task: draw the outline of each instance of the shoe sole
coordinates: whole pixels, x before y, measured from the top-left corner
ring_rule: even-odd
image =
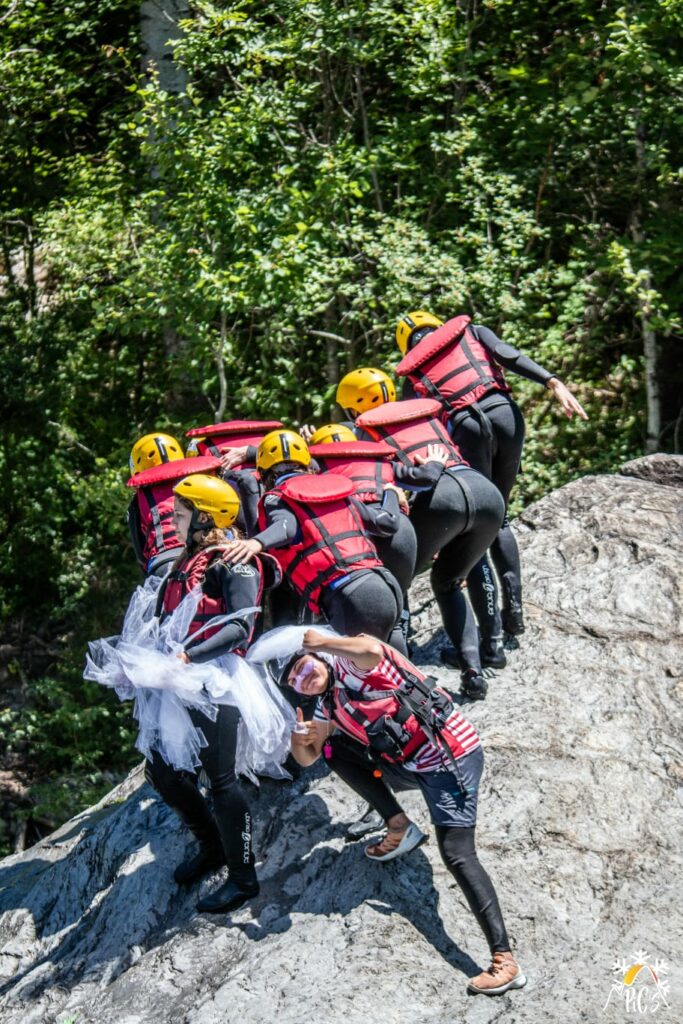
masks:
[[[510,990],[523,988],[527,984],[527,979],[524,974],[520,974],[506,985],[496,988],[484,989],[480,989],[470,984],[467,985],[467,991],[473,994],[493,996],[500,995]]]
[[[384,863],[395,859],[408,853],[422,845],[428,841],[428,835],[420,832],[419,837],[415,842],[405,846],[400,845],[394,850],[382,856],[376,856],[370,855],[367,851],[367,847],[364,851],[365,855],[370,861]]]
[[[385,825],[381,824],[368,829],[361,833],[348,835],[350,834],[347,833],[344,838],[345,844],[357,842],[383,830],[384,826]]]
[[[481,691],[473,692],[462,689],[460,691],[460,695],[464,698],[471,701],[484,700],[487,695],[487,691],[482,693]]]

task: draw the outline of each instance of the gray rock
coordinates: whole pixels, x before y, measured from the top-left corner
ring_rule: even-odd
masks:
[[[621,474],[634,477],[669,486],[683,486],[683,456],[663,453],[657,453],[626,462],[620,469]]]
[[[453,880],[441,863],[434,842],[387,866],[367,862],[360,845],[344,845],[344,827],[361,810],[359,801],[320,766],[292,785],[265,783],[253,800],[262,886],[260,897],[228,918],[198,916],[193,905],[221,876],[185,892],[174,887],[171,871],[187,849],[187,836],[137,772],[101,802],[31,849],[0,864],[0,1020],[5,1024],[216,1024],[230,1021],[328,1024],[486,1022],[619,1022],[640,1015],[623,1000],[640,993],[642,1006],[656,989],[641,992],[642,973],[630,989],[614,990],[614,963],[646,958],[669,986],[655,1019],[672,1024],[683,1019],[682,824],[683,746],[680,733],[681,669],[681,493],[631,468],[629,475],[588,477],[564,487],[528,509],[516,523],[526,569],[527,631],[505,670],[492,677],[489,699],[466,709],[484,738],[487,763],[481,797],[478,841],[481,858],[495,880],[513,942],[530,980],[526,989],[497,1000],[465,995],[465,978],[488,960],[485,943]],[[424,576],[414,586],[416,659],[449,684],[457,682],[437,659],[444,641]],[[422,827],[430,827],[419,798],[410,794],[404,804]]]

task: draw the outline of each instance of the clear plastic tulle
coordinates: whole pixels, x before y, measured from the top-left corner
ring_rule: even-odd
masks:
[[[160,579],[151,577],[132,595],[120,636],[101,639],[89,644],[84,677],[114,689],[121,700],[134,699],[133,713],[139,724],[136,746],[148,759],[155,750],[174,768],[195,771],[200,765],[200,751],[207,743],[200,726],[192,722],[189,711],[196,710],[214,721],[219,703],[238,707],[242,717],[239,729],[236,766],[238,772],[255,779],[256,775],[282,776],[286,774],[280,767],[287,755],[295,714],[265,672],[236,655],[229,654],[204,664],[185,663],[178,658],[201,596],[201,589],[197,587],[185,597],[171,615],[160,622],[155,615]],[[235,616],[227,615],[213,619],[209,625],[219,625]]]
[[[272,630],[262,636],[250,649],[247,656],[248,663],[255,665],[260,664],[266,665],[270,674],[275,680],[279,680],[281,675],[291,658],[302,649],[304,635],[310,626],[283,626]],[[333,638],[341,636],[328,626],[315,625],[315,631]],[[331,655],[316,651],[314,655],[331,664],[334,660]]]

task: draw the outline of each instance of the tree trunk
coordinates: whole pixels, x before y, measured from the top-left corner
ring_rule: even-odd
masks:
[[[144,73],[158,72],[160,88],[171,94],[179,94],[185,91],[187,83],[186,71],[173,60],[173,41],[180,36],[179,21],[188,17],[190,13],[188,0],[144,0],[140,6],[140,15],[142,50],[142,68]]]
[[[659,448],[662,426],[661,400],[658,375],[659,353],[658,339],[650,318],[650,311],[646,300],[640,297],[644,289],[640,288],[638,297],[639,317],[644,352],[647,414],[646,453],[656,452]],[[644,128],[639,120],[636,124],[634,139],[636,159],[636,201],[631,217],[631,234],[635,245],[642,245],[645,241],[645,236],[642,226],[642,194],[645,172]],[[653,283],[650,272],[646,270],[642,284],[646,293],[651,292]]]

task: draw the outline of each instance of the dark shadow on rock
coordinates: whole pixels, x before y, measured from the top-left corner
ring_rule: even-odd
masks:
[[[483,970],[446,932],[438,910],[440,896],[434,886],[432,869],[428,859],[420,849],[386,864],[372,864],[363,854],[363,843],[345,847],[339,852],[328,846],[316,850],[302,865],[299,873],[304,892],[292,896],[284,913],[273,919],[260,919],[260,914],[272,901],[273,887],[279,893],[281,903],[285,895],[287,886],[296,888],[297,874],[292,872],[291,867],[272,878],[257,900],[252,903],[252,921],[232,923],[251,940],[259,941],[271,935],[287,932],[292,925],[292,914],[328,915],[334,912],[345,917],[363,903],[384,916],[398,913],[413,925],[448,964],[470,977]]]
[[[69,929],[63,938],[0,985],[0,996],[14,991],[14,999],[34,999],[55,986],[70,987],[86,979],[112,981],[130,967],[134,948],[147,952],[171,940],[174,935],[208,919],[195,910],[199,896],[219,886],[226,878],[226,868],[189,887],[178,887],[172,878],[176,865],[195,845],[190,835],[156,793],[146,784],[127,803],[95,813],[93,828],[90,816],[61,835],[51,846],[58,846],[83,833],[63,859],[54,862],[39,857],[0,869],[0,912],[23,909],[30,913],[38,940]],[[305,821],[305,832],[314,841],[343,834],[346,823],[332,823],[325,801],[307,793],[309,782],[328,773],[325,767],[288,787],[275,780],[264,781],[260,791],[250,785],[248,797],[254,813],[256,855],[267,861],[267,846],[281,841],[279,834],[289,826],[284,820],[294,805],[303,804],[297,818]],[[127,946],[114,948],[106,938],[110,931],[126,935]],[[144,861],[127,870],[126,862],[145,848]],[[292,869],[285,864],[281,873],[286,878]],[[264,888],[273,895],[269,882]],[[37,971],[35,982],[28,977]]]

